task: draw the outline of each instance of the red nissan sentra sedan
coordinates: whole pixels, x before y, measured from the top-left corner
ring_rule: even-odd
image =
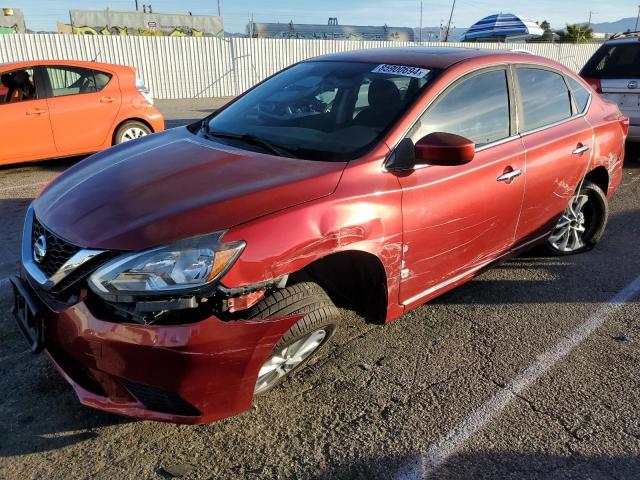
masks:
[[[580,78],[555,62],[526,54],[498,53],[485,50],[409,48],[370,50],[329,55],[301,62],[271,77],[203,121],[109,149],[75,165],[49,185],[29,208],[24,228],[21,276],[13,278],[16,319],[35,352],[43,350],[86,406],[133,417],[189,423],[208,422],[242,412],[251,406],[254,396],[274,387],[318,352],[341,322],[338,306],[353,309],[370,322],[386,322],[468,280],[492,264],[540,243],[558,256],[588,251],[602,237],[608,214],[607,202],[620,183],[628,122],[615,105],[601,100]]]

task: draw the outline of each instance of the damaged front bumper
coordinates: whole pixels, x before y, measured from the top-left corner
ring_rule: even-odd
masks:
[[[26,289],[37,296],[41,309],[45,353],[72,387],[82,404],[104,411],[136,418],[183,423],[206,423],[240,413],[251,407],[256,379],[260,368],[284,333],[300,319],[302,315],[263,320],[243,320],[223,321],[213,315],[199,322],[182,325],[160,326],[117,323],[98,318],[83,300],[61,309],[47,305],[36,289],[30,286],[27,280],[14,278]]]

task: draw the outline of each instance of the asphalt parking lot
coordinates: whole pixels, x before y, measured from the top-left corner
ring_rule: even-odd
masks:
[[[640,479],[640,280],[640,147],[629,148],[622,186],[611,203],[609,225],[603,240],[590,254],[552,259],[530,253],[501,265],[385,327],[365,324],[353,315],[346,315],[344,324],[320,358],[294,378],[257,400],[252,410],[240,416],[198,427],[130,420],[97,412],[79,405],[70,388],[42,356],[31,356],[12,318],[6,277],[17,269],[22,219],[27,206],[42,185],[79,159],[55,161],[0,169],[0,419],[0,478],[107,478],[230,478],[384,478],[414,480],[419,478],[580,479]],[[203,100],[195,102],[158,102],[171,127],[202,116],[217,104]]]

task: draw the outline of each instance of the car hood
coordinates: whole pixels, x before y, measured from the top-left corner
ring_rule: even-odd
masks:
[[[335,190],[346,163],[311,161],[267,155],[234,148],[195,136],[185,128],[179,128],[114,147],[88,158],[69,169],[49,185],[34,203],[36,217],[50,230],[72,243],[87,248],[126,250],[139,250],[193,236],[223,230],[273,212],[329,195]]]

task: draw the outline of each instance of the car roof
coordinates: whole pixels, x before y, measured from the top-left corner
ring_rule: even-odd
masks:
[[[116,69],[131,68],[121,65],[96,62],[92,61],[70,60],[31,60],[27,61],[9,62],[0,65],[3,68],[7,67],[12,68],[24,68],[37,65],[46,65],[79,66],[87,68],[112,70]]]
[[[640,44],[640,38],[637,36],[631,36],[627,37],[624,37],[611,39],[607,40],[603,43],[604,45],[621,44],[626,44],[633,43]]]
[[[360,50],[328,54],[308,59],[307,61],[333,61],[411,65],[419,67],[437,69],[444,69],[466,60],[484,58],[495,60],[512,60],[515,54],[529,59],[533,56],[528,53],[521,53],[480,48],[440,47],[391,47]]]

